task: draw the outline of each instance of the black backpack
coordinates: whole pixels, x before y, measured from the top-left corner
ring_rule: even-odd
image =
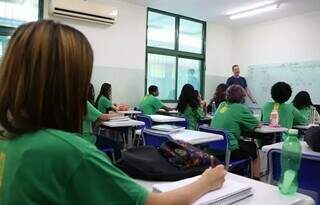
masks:
[[[312,150],[316,152],[320,152],[320,126],[316,126],[318,127],[312,127],[307,130],[305,134],[304,139],[308,145]]]
[[[128,150],[122,154],[122,158],[115,165],[130,176],[137,179],[149,180],[158,181],[175,181],[199,175],[203,173],[208,167],[208,165],[199,166],[186,169],[182,169],[172,165],[168,161],[164,156],[162,156],[156,148],[149,146],[143,146],[145,147],[132,148]]]

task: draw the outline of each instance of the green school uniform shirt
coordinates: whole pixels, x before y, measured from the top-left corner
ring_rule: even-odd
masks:
[[[101,96],[99,99],[98,103],[97,107],[98,105],[98,110],[103,113],[106,113],[106,110],[112,107],[112,103],[109,99],[104,96]]]
[[[216,128],[222,128],[229,132],[229,148],[231,152],[239,148],[238,140],[240,139],[241,132],[248,131],[252,131],[259,126],[259,121],[253,116],[248,107],[240,103],[232,103],[222,102],[219,107],[214,116],[214,118],[211,123],[211,127]]]
[[[140,104],[140,109],[142,112],[142,113],[147,115],[154,114],[161,108],[164,106],[162,102],[156,97],[150,94],[145,96]]]
[[[279,104],[279,106],[278,110],[280,121],[279,119],[279,124],[283,127],[290,129],[294,126],[292,125],[301,124],[307,124],[308,122],[307,118],[306,118],[291,104],[281,103],[283,104]],[[270,115],[274,107],[275,103],[273,102],[267,102],[264,106],[262,112],[262,119],[264,123],[269,123],[270,121]]]
[[[52,129],[44,129],[29,133],[25,133],[10,141],[8,140],[0,139],[0,205],[17,205],[28,204],[40,205],[44,204],[59,205],[85,205],[92,204],[96,205],[115,204],[144,204],[148,194],[147,190],[137,184],[124,173],[113,165],[108,158],[93,145],[80,137],[74,134]]]
[[[96,138],[92,131],[92,123],[96,121],[102,114],[101,112],[94,107],[91,103],[87,101],[87,115],[83,123],[83,131],[82,135],[84,139],[85,139],[93,144],[97,143],[96,142]]]
[[[187,105],[184,111],[183,115],[186,119],[188,124],[188,129],[192,130],[196,130],[197,125],[197,121],[204,118],[205,116],[205,114],[202,108],[200,107],[199,107],[195,110],[192,109],[191,106]]]

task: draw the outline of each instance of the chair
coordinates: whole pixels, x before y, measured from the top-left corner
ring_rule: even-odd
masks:
[[[231,153],[229,149],[229,142],[228,133],[223,129],[213,128],[206,126],[199,126],[199,131],[205,132],[222,135],[223,136],[223,140],[211,142],[208,144],[209,148],[215,151],[222,152],[226,153],[225,154],[225,159],[224,163],[227,170],[230,168],[231,169],[232,169],[241,165],[246,165],[250,171],[250,174],[248,170],[247,175],[251,177],[253,176],[252,171],[252,159],[250,158],[238,160],[231,160],[230,157]]]
[[[298,185],[300,189],[308,190],[313,192],[320,193],[320,176],[316,171],[320,170],[320,158],[318,157],[306,154],[302,154],[301,156],[301,160],[300,167],[298,175],[298,180],[299,184]],[[277,149],[271,149],[268,153],[268,164],[269,176],[268,180],[270,184],[276,181],[279,181],[281,173],[281,150]],[[316,203],[320,205],[320,202]]]
[[[187,130],[188,126],[188,122],[186,118],[184,118],[186,120],[184,121],[175,122],[174,125],[186,128]],[[179,118],[183,118],[184,117],[179,116]]]
[[[142,133],[145,128],[150,129],[152,126],[152,120],[149,116],[141,114],[137,114],[139,115],[136,115],[136,120],[141,121],[145,123],[146,124],[142,126],[138,126],[136,131],[135,132],[133,139],[133,143],[135,143],[137,140],[137,145],[139,145],[141,140],[143,145],[144,143],[145,145],[144,140],[143,136],[142,138]]]
[[[115,158],[114,149],[112,148],[106,148],[99,150],[101,151],[108,155],[112,155],[111,156],[112,163],[115,163]]]
[[[153,131],[149,129],[143,129],[142,135],[144,139],[145,143],[145,145],[154,146],[152,147],[158,148],[165,142],[173,139],[169,136],[170,135],[160,133],[160,132]]]

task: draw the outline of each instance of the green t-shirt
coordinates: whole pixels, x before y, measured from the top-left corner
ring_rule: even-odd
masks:
[[[140,104],[140,109],[142,112],[142,113],[147,115],[154,114],[161,108],[164,106],[162,102],[157,98],[154,96],[150,94],[145,96]]]
[[[188,129],[192,130],[196,130],[197,125],[197,121],[204,118],[205,116],[205,114],[202,108],[200,107],[199,107],[195,110],[192,109],[188,104],[184,111],[184,113],[182,113],[183,117],[185,117],[187,121],[188,125]]]
[[[98,110],[103,113],[106,113],[106,110],[112,107],[112,103],[109,99],[104,96],[101,96],[99,99],[97,106],[98,106]]]
[[[137,184],[124,173],[113,165],[108,158],[93,145],[74,134],[52,129],[44,129],[31,133],[25,133],[10,141],[2,139],[0,139],[0,205],[36,204],[67,205],[85,205],[92,204],[96,205],[115,204],[144,204],[148,194],[147,190]]]
[[[290,129],[295,125],[300,124],[307,124],[308,122],[307,118],[306,118],[291,104],[281,103],[283,104],[279,104],[278,112],[279,114],[279,124],[283,127]],[[269,123],[270,121],[270,115],[274,107],[275,102],[267,102],[264,106],[262,112],[262,119],[264,123]]]
[[[92,123],[96,121],[102,114],[101,112],[94,107],[91,103],[87,101],[87,115],[83,123],[83,131],[82,135],[84,139],[85,139],[93,144],[97,143],[96,142],[96,138],[92,131]]]
[[[253,116],[248,107],[242,104],[238,103],[232,103],[222,102],[217,110],[211,123],[211,127],[216,128],[222,128],[226,130],[229,134],[229,147],[230,151],[235,151],[233,150],[239,149],[238,141],[240,138],[241,133],[246,131],[249,132],[253,130],[259,126],[259,121]]]

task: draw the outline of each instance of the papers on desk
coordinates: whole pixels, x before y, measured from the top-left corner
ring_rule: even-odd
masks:
[[[231,204],[235,202],[248,197],[252,195],[251,188],[251,187],[245,184],[241,183],[228,179],[220,189],[209,192],[208,193],[204,195],[193,204],[196,205],[204,205],[209,204],[218,205]],[[174,182],[155,184],[153,186],[153,190],[156,192],[165,192],[173,190],[182,187],[191,183],[192,183],[197,180],[200,176],[190,178]]]
[[[184,127],[172,125],[166,124],[162,124],[160,125],[152,126],[152,129],[155,130],[165,132],[172,133],[181,131],[185,129]]]
[[[111,117],[110,120],[112,122],[117,122],[126,121],[130,120],[130,118],[126,116],[117,116],[115,117]]]

